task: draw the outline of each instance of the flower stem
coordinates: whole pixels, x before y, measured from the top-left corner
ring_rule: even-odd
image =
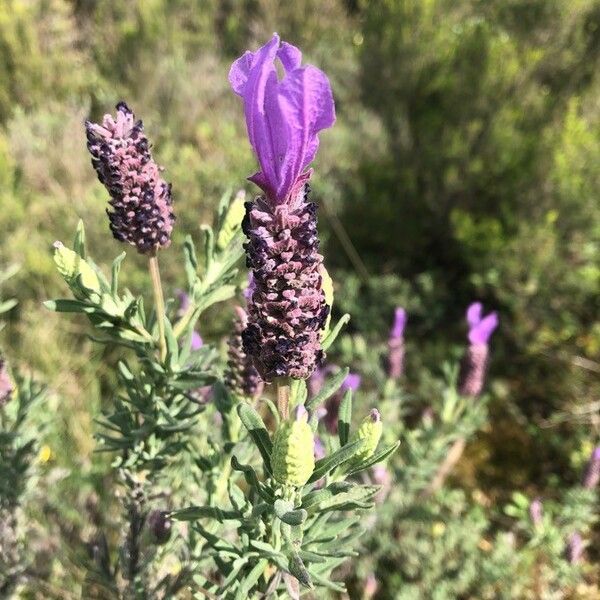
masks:
[[[159,268],[157,255],[155,253],[149,256],[149,269],[151,277],[155,303],[155,311],[157,320],[159,336],[159,348],[161,361],[165,361],[167,350],[165,336],[165,326],[164,322],[165,316],[165,307]]]
[[[282,378],[277,380],[277,406],[280,416],[282,420],[287,420],[289,417],[289,409],[290,387],[289,380],[286,378]]]

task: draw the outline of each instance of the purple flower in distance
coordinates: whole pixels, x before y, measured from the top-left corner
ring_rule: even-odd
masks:
[[[7,404],[11,398],[14,388],[12,381],[8,372],[8,368],[6,363],[4,359],[0,355],[0,409]]]
[[[539,498],[535,498],[531,503],[529,508],[529,512],[530,516],[532,522],[535,527],[539,527],[542,523],[543,510],[543,506],[541,501]]]
[[[247,52],[232,65],[229,76],[232,88],[243,100],[249,139],[258,159],[261,170],[250,178],[263,190],[264,195],[246,204],[246,215],[241,226],[248,239],[245,247],[248,267],[252,273],[254,287],[248,300],[248,325],[243,334],[243,346],[264,381],[269,382],[281,377],[307,379],[322,361],[323,353],[320,347],[320,332],[325,323],[329,310],[322,287],[320,268],[323,258],[318,252],[316,205],[308,200],[310,171],[308,167],[318,149],[318,132],[332,125],[335,119],[332,93],[326,76],[313,66],[301,66],[301,53],[297,48],[279,40],[276,33],[271,40],[256,52]],[[276,60],[281,64],[284,74],[281,80],[277,77]]]
[[[496,312],[490,312],[487,316],[483,317],[483,305],[479,302],[475,302],[470,305],[467,310],[466,317],[469,328],[468,338],[470,343],[474,345],[481,344],[487,344],[491,335],[498,325],[498,317]]]
[[[407,320],[407,315],[405,309],[401,307],[396,307],[394,314],[394,321],[390,333],[388,341],[388,377],[391,379],[398,379],[403,373],[405,348],[404,347],[404,330]]]
[[[582,537],[577,531],[569,536],[567,546],[567,559],[569,563],[573,565],[579,563],[583,555],[584,549],[584,545]]]
[[[349,373],[341,385],[340,390],[328,399],[325,404],[326,412],[323,417],[323,422],[327,431],[333,435],[338,433],[338,424],[339,408],[345,392],[349,390],[356,393],[361,383],[361,375],[354,373]]]
[[[586,489],[592,489],[596,487],[600,480],[600,447],[596,447],[593,451],[587,464],[582,483]]]
[[[335,121],[334,101],[329,81],[322,71],[311,65],[301,66],[302,55],[299,49],[286,42],[281,43],[278,35],[274,34],[271,40],[255,52],[246,51],[232,66],[229,75],[229,81],[235,93],[242,97],[249,139],[261,169],[249,179],[261,187],[270,201],[276,203],[286,202],[299,191],[311,174],[306,169],[315,157],[319,144],[318,133],[322,130],[331,127]],[[278,78],[275,61],[281,64],[284,74],[282,80]]]
[[[152,159],[149,142],[143,130],[143,125],[123,101],[116,106],[117,116],[105,115],[101,125],[89,121],[85,123],[88,150],[92,156],[92,164],[100,181],[105,185],[111,197],[109,203],[113,211],[107,211],[113,236],[118,240],[135,246],[141,254],[151,254],[169,245],[175,217],[172,209],[171,186],[161,178],[159,166]]]
[[[476,301],[468,307],[466,317],[469,328],[468,338],[469,345],[463,359],[459,376],[459,392],[465,396],[476,397],[481,393],[485,380],[489,351],[488,343],[491,335],[498,325],[497,313],[493,312],[484,317],[482,304]]]

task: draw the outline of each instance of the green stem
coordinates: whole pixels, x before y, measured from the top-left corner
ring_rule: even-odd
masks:
[[[282,420],[287,420],[289,417],[289,408],[290,390],[290,386],[289,379],[285,378],[277,379],[277,406],[280,416]]]
[[[157,255],[155,253],[149,256],[149,269],[151,277],[155,303],[155,311],[157,320],[159,336],[159,348],[161,361],[165,360],[167,353],[167,349],[165,337],[165,326],[164,322],[165,316],[165,306]]]

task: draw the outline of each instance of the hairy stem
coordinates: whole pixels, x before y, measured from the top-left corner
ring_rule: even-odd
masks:
[[[289,417],[289,409],[290,387],[289,381],[286,379],[282,379],[277,381],[277,406],[280,416],[282,420],[287,420]]]
[[[165,306],[157,255],[154,253],[149,258],[149,269],[151,277],[155,303],[155,311],[157,320],[159,335],[159,349],[161,362],[165,360],[167,351],[165,336],[165,326],[164,322],[165,316]]]

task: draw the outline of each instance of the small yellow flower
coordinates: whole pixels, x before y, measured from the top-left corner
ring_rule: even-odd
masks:
[[[46,444],[41,447],[38,454],[38,461],[43,464],[48,463],[53,458],[53,454],[52,450],[49,445]]]
[[[491,543],[483,537],[478,543],[478,545],[479,549],[487,553],[491,551],[493,547]]]
[[[439,537],[443,535],[446,529],[446,527],[445,523],[441,521],[436,521],[438,522],[433,523],[431,530],[433,536],[435,537]]]

